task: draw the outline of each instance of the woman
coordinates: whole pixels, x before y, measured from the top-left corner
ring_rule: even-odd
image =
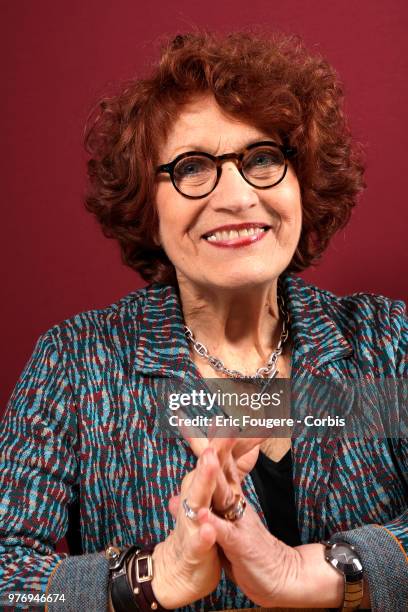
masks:
[[[97,216],[106,235],[119,240],[124,261],[152,284],[103,310],[80,314],[43,335],[13,394],[4,423],[0,475],[2,491],[1,553],[2,593],[46,594],[48,610],[141,610],[190,606],[200,611],[261,605],[338,607],[354,588],[355,602],[376,610],[403,610],[407,599],[406,448],[404,440],[271,439],[261,442],[261,465],[255,440],[201,442],[162,437],[158,419],[166,407],[160,394],[163,380],[175,379],[191,390],[202,377],[276,376],[298,380],[306,373],[327,379],[407,377],[407,326],[402,303],[363,294],[342,299],[310,286],[291,274],[318,260],[334,232],[345,225],[362,185],[362,166],[341,112],[341,90],[334,72],[322,59],[311,56],[296,40],[238,34],[226,37],[197,34],[177,38],[164,49],[159,64],[150,78],[131,82],[117,96],[103,101],[87,132],[91,188],[86,207]],[[293,472],[282,476],[287,492],[280,500],[282,510],[291,517],[286,542],[274,536],[283,528],[268,513],[270,478],[277,483],[280,459],[290,463],[293,455]],[[55,554],[55,543],[67,533],[73,551],[74,503],[80,506],[80,548],[74,556]],[[334,568],[336,547],[318,543],[336,533],[348,555],[353,555],[353,576]],[[176,523],[167,510],[168,501],[181,487],[181,502],[171,501]],[[220,573],[223,563],[231,579]]]

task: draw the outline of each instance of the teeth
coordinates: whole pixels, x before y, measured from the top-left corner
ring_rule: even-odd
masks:
[[[267,228],[257,228],[251,227],[251,228],[239,230],[221,231],[213,233],[205,238],[209,241],[224,241],[234,239],[241,237],[246,237],[261,233],[267,231]]]

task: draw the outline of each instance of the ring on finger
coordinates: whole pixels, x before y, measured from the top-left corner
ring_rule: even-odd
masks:
[[[190,506],[187,501],[187,498],[184,498],[182,504],[186,517],[193,521],[197,521],[197,512],[193,510]]]
[[[240,494],[236,494],[232,503],[226,509],[220,510],[213,509],[214,514],[215,514],[221,518],[230,522],[235,522],[239,520],[243,517],[246,507],[246,501],[244,497]]]

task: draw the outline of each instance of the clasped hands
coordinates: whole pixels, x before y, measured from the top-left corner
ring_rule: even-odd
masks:
[[[342,586],[332,569],[324,562],[320,543],[292,548],[270,534],[253,508],[248,502],[244,514],[238,521],[230,522],[220,516],[242,492],[241,482],[255,465],[259,451],[260,439],[204,439],[196,438],[187,440],[198,458],[196,468],[183,479],[180,495],[170,500],[170,511],[176,519],[176,527],[164,541],[156,546],[153,556],[155,573],[152,585],[156,597],[163,607],[171,609],[192,603],[214,591],[220,581],[222,567],[232,581],[256,604],[264,607],[283,606],[299,607],[303,605],[339,605],[342,597]],[[325,578],[332,583],[333,591],[324,597],[314,591],[325,584]],[[321,571],[319,580],[311,580],[312,573],[309,565],[315,560]],[[189,507],[195,512],[194,519],[187,517],[183,500],[187,501]]]

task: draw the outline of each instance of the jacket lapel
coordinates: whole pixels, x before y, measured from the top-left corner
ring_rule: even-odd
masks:
[[[184,333],[182,313],[175,288],[167,285],[152,284],[140,291],[132,293],[119,303],[120,307],[115,318],[111,323],[111,331],[116,351],[130,380],[136,383],[140,375],[155,376],[178,376],[182,377],[189,368],[189,349]]]
[[[307,389],[333,379],[334,372],[331,366],[334,362],[352,357],[353,351],[339,324],[343,314],[332,295],[308,285],[299,277],[286,277],[283,281],[283,288],[290,319],[290,336],[293,342],[292,363],[292,377],[297,387]],[[327,536],[325,530],[327,509],[326,504],[329,481],[332,474],[332,466],[338,444],[338,437],[317,438],[310,434],[306,437],[302,436],[295,437],[292,441],[293,469],[293,478],[301,539],[303,543],[319,540]],[[298,414],[298,406],[293,408]]]

